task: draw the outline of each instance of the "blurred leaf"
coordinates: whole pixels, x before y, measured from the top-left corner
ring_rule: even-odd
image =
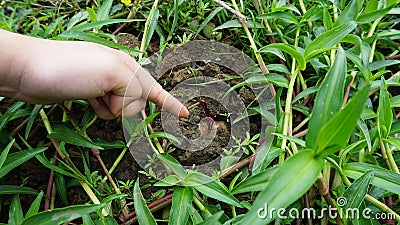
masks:
[[[101,2],[101,6],[100,6],[96,15],[98,21],[99,21],[103,20],[108,19],[109,15],[112,5],[113,1],[111,0],[105,0]]]
[[[395,149],[400,150],[400,138],[392,137],[393,138],[389,138],[387,141],[395,147]]]
[[[377,61],[371,62],[369,66],[371,71],[373,71],[389,66],[400,64],[400,60],[379,60],[381,61]]]
[[[18,111],[27,103],[21,102],[17,102],[15,103],[9,107],[5,113],[1,115],[0,113],[0,132],[7,124],[7,123],[13,119],[14,115],[18,113]]]
[[[23,221],[22,225],[33,225],[31,224],[40,225],[50,225],[59,224],[71,221],[75,219],[83,216],[103,208],[106,205],[102,204],[93,204],[91,205],[78,205],[70,206],[63,208],[59,208],[51,210],[41,212],[28,218]]]
[[[31,188],[19,186],[11,185],[0,185],[0,195],[13,194],[38,194],[38,191]]]
[[[332,28],[316,38],[309,44],[307,46],[305,50],[304,56],[308,62],[313,57],[317,55],[314,53],[319,51],[317,50],[331,48],[339,42],[357,26],[356,22],[350,21],[349,21]]]
[[[93,221],[94,220],[92,220],[90,215],[82,215],[82,221],[84,225],[95,225]]]
[[[341,206],[344,213],[348,209],[354,209],[359,208],[364,199],[364,198],[368,191],[368,187],[374,175],[374,171],[367,171],[360,177],[353,182],[346,190],[342,195],[341,197],[346,199],[345,200],[346,204]]]
[[[15,142],[15,139],[13,139],[3,150],[0,155],[0,171],[3,166],[8,155],[9,151]]]
[[[320,87],[315,99],[315,104],[311,116],[309,123],[307,136],[306,137],[306,144],[308,148],[316,149],[317,145],[317,139],[320,132],[323,126],[327,124],[330,119],[339,111],[343,103],[344,90],[346,73],[346,57],[344,52],[342,48],[338,48],[338,53],[334,62],[332,66],[329,70],[327,74]]]
[[[357,23],[370,23],[374,21],[379,19],[387,14],[396,4],[394,4],[390,6],[383,9],[381,9],[369,12],[364,13],[359,16],[358,17],[356,20]]]
[[[32,158],[37,154],[43,152],[48,148],[40,148],[36,149],[30,150],[25,150],[14,153],[8,155],[0,169],[0,178],[4,176],[13,169],[18,166]]]
[[[333,23],[332,18],[327,8],[324,7],[323,10],[323,22],[325,30],[328,30],[332,28],[333,27]]]
[[[122,149],[126,147],[126,145],[124,141],[118,140],[112,142],[108,142],[101,139],[94,139],[93,141],[96,145],[101,146],[104,150],[113,149]]]
[[[228,191],[224,184],[217,180],[204,174],[193,171],[191,171],[185,178],[182,182],[182,185],[192,187],[194,188],[203,194],[207,196],[218,200],[234,206],[242,208],[239,201],[232,195]]]
[[[247,193],[245,192],[261,191],[265,189],[268,184],[268,183],[272,176],[277,170],[280,167],[276,166],[267,169],[255,175],[248,177],[247,178],[243,180],[232,189],[230,193],[232,194]]]
[[[177,177],[179,176],[174,175],[170,175],[164,178],[165,179],[160,180],[154,184],[154,186],[159,187],[167,187],[176,185],[181,180]]]
[[[181,179],[183,179],[187,174],[186,170],[184,168],[176,159],[165,153],[160,153],[159,155],[158,153],[158,158],[166,165],[170,168],[172,172],[173,172]]]
[[[139,187],[139,181],[138,179],[135,183],[134,188],[134,205],[139,224],[154,225],[156,225],[157,224],[154,218],[146,204]]]
[[[356,179],[360,177],[365,173],[370,170],[374,171],[374,176],[371,181],[372,184],[388,191],[392,192],[396,194],[400,194],[400,175],[394,172],[375,165],[364,163],[354,162],[356,163],[348,163],[343,165],[343,171],[346,176]]]
[[[278,19],[283,21],[287,23],[292,23],[296,25],[299,25],[299,22],[297,18],[294,14],[285,12],[277,11],[278,12],[273,12],[260,15],[255,18],[260,19],[269,19],[273,18],[274,19]]]
[[[140,52],[137,50],[133,49],[102,38],[90,33],[86,33],[81,31],[70,30],[64,32],[59,35],[59,37],[61,37],[69,39],[75,39],[90,42],[96,43],[102,45],[109,47],[127,51],[130,52]]]
[[[400,106],[400,95],[396,95],[398,96],[393,96],[390,100],[390,104],[392,108],[396,108],[395,107],[399,108]]]
[[[392,111],[390,103],[389,94],[386,88],[386,84],[384,79],[382,76],[379,98],[379,105],[377,111],[377,116],[378,114],[377,121],[377,125],[379,130],[379,134],[381,138],[386,138],[389,133],[390,133],[392,121],[393,118]]]
[[[109,203],[114,200],[117,199],[121,199],[129,195],[126,194],[111,194],[109,195],[103,199],[102,198],[101,203]]]
[[[359,91],[355,95],[344,108],[335,115],[333,117],[326,125],[322,127],[320,132],[318,135],[316,143],[316,149],[315,153],[323,157],[327,156],[334,153],[344,146],[348,141],[355,128],[357,122],[361,114],[367,100],[370,89],[370,85],[367,85]]]
[[[22,208],[20,203],[20,199],[18,194],[13,196],[10,206],[9,214],[8,225],[21,225],[24,219]]]
[[[198,35],[209,22],[214,18],[217,13],[224,9],[223,7],[218,7],[214,9],[204,20],[199,26],[195,34],[194,33],[194,37],[195,39]]]
[[[366,124],[363,120],[358,120],[357,125],[358,127],[361,131],[364,137],[368,147],[368,152],[371,152],[372,148],[372,146],[370,134],[368,128]]]
[[[263,191],[259,193],[251,209],[241,221],[237,225],[248,225],[250,220],[252,225],[269,224],[276,216],[277,211],[274,211],[273,215],[266,214],[266,218],[260,218],[258,215],[260,209],[264,209],[266,205],[269,206],[267,210],[273,208],[278,209],[287,207],[294,202],[310,189],[311,187],[317,179],[324,165],[324,160],[321,158],[314,158],[314,154],[313,151],[308,149],[300,151],[283,163],[270,179],[267,186]]]
[[[295,143],[302,147],[306,147],[306,145],[305,141],[299,138],[293,137],[293,136],[278,134],[280,133],[273,133],[274,135],[279,137],[283,139],[286,139]]]
[[[356,0],[351,0],[345,8],[340,14],[333,26],[335,26],[334,27],[345,23],[346,22],[354,21],[358,13],[356,8]]]
[[[83,23],[75,26],[68,30],[81,31],[88,31],[101,26],[113,24],[118,23],[128,23],[133,22],[146,21],[143,19],[105,19],[107,20],[95,21],[97,22]]]
[[[67,127],[58,125],[59,126],[54,126],[52,132],[47,136],[50,140],[51,139],[59,141],[63,141],[70,144],[84,147],[93,148],[102,150],[103,149],[101,146],[97,145],[80,134],[79,133],[68,128]]]
[[[302,98],[303,98],[314,93],[318,91],[320,87],[318,86],[312,86],[314,87],[310,87],[304,90],[297,95],[296,96],[292,101],[292,105],[293,104]]]
[[[242,26],[239,20],[238,19],[235,19],[228,21],[215,28],[214,27],[214,31],[230,28],[241,28]],[[255,22],[250,22],[246,25],[248,25],[248,28],[252,28],[257,27],[259,28],[263,26],[261,24],[254,21]]]
[[[210,217],[198,224],[199,225],[220,225],[219,219],[221,218],[224,213],[224,211],[220,211],[216,213]]]
[[[79,179],[79,177],[74,174],[70,172],[65,170],[65,169],[55,165],[48,161],[48,160],[44,155],[40,154],[38,154],[37,156],[36,154],[36,159],[44,166],[58,173],[74,178]]]
[[[38,213],[40,208],[42,198],[43,198],[44,193],[42,190],[37,196],[29,208],[25,216],[25,218],[31,217],[32,216]]]
[[[278,43],[274,43],[276,44],[270,44],[260,49],[260,53],[261,52],[265,51],[271,48],[274,49],[278,49],[285,52],[286,53],[295,58],[300,70],[304,70],[306,67],[306,61],[302,54],[293,46],[288,44]]]
[[[94,9],[87,7],[86,8],[87,13],[88,11],[89,18],[91,22],[95,22],[97,21],[97,17],[95,12]]]
[[[193,191],[192,188],[184,187],[186,188],[184,188],[179,187],[174,189],[172,200],[172,204],[171,208],[169,222],[167,223],[172,225],[183,224],[187,224],[189,217],[189,213],[190,207],[192,204],[193,195]]]

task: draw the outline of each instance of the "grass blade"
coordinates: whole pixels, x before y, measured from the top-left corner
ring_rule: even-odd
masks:
[[[79,146],[98,149],[102,150],[103,148],[100,146],[87,139],[83,136],[76,132],[64,126],[54,126],[52,131],[47,137],[54,140],[63,141],[67,143]]]
[[[238,224],[241,225],[248,225],[250,220],[252,225],[269,224],[276,216],[277,210],[274,211],[273,215],[270,215],[269,212],[260,212],[260,209],[269,208],[265,210],[273,208],[278,209],[287,207],[303,195],[314,183],[317,179],[324,165],[324,160],[320,158],[315,158],[312,150],[302,150],[284,162],[271,178],[265,190],[262,191],[257,197],[250,211],[246,215]],[[262,214],[265,213],[265,218],[260,217],[259,214]]]
[[[306,67],[306,63],[305,59],[301,53],[293,46],[288,44],[278,43],[274,44],[271,44],[261,49],[260,48],[260,52],[265,51],[269,48],[273,48],[278,49],[285,52],[296,59],[298,65],[300,69],[300,70],[304,70]]]
[[[9,213],[8,225],[20,225],[24,219],[22,208],[20,203],[20,199],[18,194],[16,195],[14,195],[14,196],[11,203]]]
[[[168,225],[169,224],[173,225],[178,224],[184,224],[188,223],[190,206],[192,205],[193,193],[193,192],[192,188],[184,187],[186,188],[177,187],[174,191],[172,199],[172,203],[169,221]]]
[[[308,62],[312,58],[317,55],[313,53],[316,52],[321,49],[327,49],[332,47],[342,40],[345,36],[351,32],[358,25],[353,21],[349,21],[335,27],[327,31],[315,39],[309,44],[307,46],[305,50],[304,56]]]
[[[32,216],[38,213],[40,208],[41,201],[43,197],[44,193],[42,190],[35,199],[28,210],[25,216],[25,218],[31,217]]]
[[[3,164],[4,164],[9,152],[9,151],[14,143],[15,141],[15,139],[13,139],[3,150],[1,153],[0,158],[0,169],[2,168]]]
[[[353,163],[348,163],[343,166],[343,171],[345,175],[351,178],[356,179],[362,176],[366,172],[370,170],[374,171],[374,176],[371,181],[372,184],[386,190],[396,194],[400,194],[400,175],[394,172],[375,165],[364,163],[360,163],[357,162]]]
[[[138,179],[135,183],[134,188],[134,205],[138,219],[139,224],[154,225],[156,225],[157,224],[154,218],[146,204],[139,187],[139,181]]]
[[[38,194],[38,191],[31,188],[19,186],[9,185],[0,185],[0,195],[15,194]]]
[[[173,172],[181,179],[183,179],[187,174],[187,173],[183,166],[174,158],[167,154],[163,153],[162,153],[158,155],[158,158],[166,165],[170,168],[172,172]]]
[[[206,18],[199,26],[195,34],[194,33],[194,37],[195,39],[198,35],[203,29],[211,20],[215,15],[223,9],[225,8],[222,7],[218,7],[214,9]]]
[[[346,57],[343,49],[339,48],[338,53],[333,65],[332,65],[320,87],[316,97],[315,102],[316,103],[312,112],[309,124],[308,131],[306,138],[306,144],[307,148],[316,149],[316,144],[317,139],[322,127],[339,111],[342,105],[344,93],[345,80],[346,72]]]
[[[63,208],[59,208],[47,211],[41,212],[28,218],[23,221],[22,225],[33,225],[31,224],[40,225],[50,225],[59,224],[71,221],[98,210],[103,208],[106,205],[102,204],[94,204],[90,205],[78,205],[70,206]]]
[[[323,127],[322,127],[317,139],[316,144],[316,148],[315,153],[323,157],[327,156],[334,153],[344,146],[347,142],[354,130],[357,122],[361,114],[367,100],[370,88],[370,85],[367,85],[361,89],[340,112],[339,112]]]
[[[371,170],[365,173],[351,184],[346,190],[341,197],[346,199],[345,200],[346,204],[342,206],[341,206],[344,212],[347,209],[352,209],[359,208],[364,198],[367,193],[368,189],[368,187],[375,173]]]
[[[386,138],[389,133],[390,133],[393,115],[392,114],[391,104],[390,101],[389,94],[386,88],[386,83],[384,79],[382,77],[381,82],[379,100],[379,105],[377,111],[377,116],[378,114],[377,121],[380,138]]]
[[[232,189],[231,194],[236,194],[250,192],[257,191],[261,191],[265,189],[268,184],[269,181],[273,175],[277,170],[279,167],[276,166],[265,170],[255,175],[249,177],[245,179],[237,185]]]

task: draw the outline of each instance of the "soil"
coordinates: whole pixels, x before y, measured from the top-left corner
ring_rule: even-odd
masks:
[[[176,149],[170,154],[184,165],[191,166],[207,163],[219,156],[231,138],[231,126],[229,122],[230,118],[226,116],[227,110],[220,102],[208,97],[196,96],[185,103],[191,113],[188,118],[179,120],[179,126],[184,136],[191,140],[198,138],[201,134],[199,127],[201,120],[207,116],[199,103],[199,99],[206,102],[211,114],[217,115],[209,130],[215,129],[215,138],[208,146],[200,151],[187,151],[174,145],[169,145],[169,149]],[[158,80],[165,89],[169,91],[181,82],[193,76],[205,76],[223,79],[238,75],[228,68],[212,63],[196,62],[183,64],[168,71]],[[46,191],[50,171],[44,167],[34,158],[13,170],[0,181],[4,184],[15,185],[21,185],[38,190]],[[99,119],[87,130],[88,136],[94,139],[98,138],[110,142],[120,140],[124,140],[123,131],[120,119],[108,121]],[[117,181],[136,180],[139,175],[141,184],[149,183],[147,177],[137,172],[142,169],[136,162],[131,154],[127,153],[111,176]],[[50,141],[46,138],[47,134],[41,123],[37,121],[38,125],[31,130],[35,133],[27,140],[32,146],[45,145],[49,147],[45,155],[50,159],[54,154],[55,150]],[[88,197],[80,186],[76,186],[71,183],[71,187],[67,188],[69,205],[78,204],[83,204],[89,201]],[[120,153],[122,149],[112,149],[99,152],[107,168],[110,168]],[[0,196],[0,204],[4,207],[0,208],[0,223],[7,223],[9,206],[12,196]],[[84,172],[81,153],[81,149],[77,149],[72,146],[67,146],[68,151],[72,154],[72,159],[79,169]],[[70,113],[76,121],[80,121],[86,111],[90,109],[86,106],[74,103]],[[251,91],[243,87],[236,91],[247,107],[256,97]],[[132,47],[138,47],[138,39],[131,35],[124,34],[118,36],[119,42]],[[250,133],[253,135],[260,132],[261,126],[260,117],[250,117]],[[21,204],[25,213],[36,196],[30,195],[21,195]],[[90,171],[99,171],[100,175],[105,176],[101,168],[94,156],[90,156]],[[62,111],[57,107],[49,116],[50,120],[58,124],[62,117]],[[150,187],[143,190],[144,197],[148,198],[160,188]],[[12,105],[13,101],[8,99],[1,102],[1,112],[6,111],[8,107]],[[161,122],[159,118],[152,123],[155,131],[163,130]],[[8,127],[9,133],[23,121],[15,119]],[[242,80],[235,79],[226,81],[231,87]],[[64,207],[63,203],[56,197],[55,207]],[[153,52],[157,51],[156,45],[151,44],[148,51]],[[67,185],[72,180],[66,178]],[[19,133],[23,134],[24,129]]]

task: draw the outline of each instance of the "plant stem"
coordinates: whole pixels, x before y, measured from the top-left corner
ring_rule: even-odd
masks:
[[[212,215],[205,207],[201,202],[196,196],[193,196],[193,201],[195,204],[199,209],[201,211],[204,213],[205,213],[205,217],[207,218],[212,216]]]
[[[377,207],[383,212],[387,213],[391,215],[394,215],[397,222],[400,222],[400,215],[395,212],[387,206],[373,197],[367,194],[366,193],[365,199]]]
[[[385,142],[384,146],[385,148],[387,157],[389,162],[390,168],[393,171],[398,174],[400,174],[400,173],[394,158],[392,154],[392,151],[389,146],[387,142]]]

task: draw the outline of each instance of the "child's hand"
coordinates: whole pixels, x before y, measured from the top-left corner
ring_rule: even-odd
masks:
[[[136,62],[128,55],[120,51],[92,43],[82,42],[54,41],[32,38],[7,32],[0,30],[0,36],[4,45],[0,45],[0,57],[4,63],[0,68],[0,78],[4,78],[0,83],[0,94],[20,100],[33,103],[49,103],[60,102],[64,100],[84,99],[88,101],[95,111],[101,118],[110,119],[121,116],[123,111],[124,116],[130,116],[139,112],[144,106],[147,99],[154,102],[159,106],[178,116],[183,117],[188,115],[187,109],[177,100],[167,92]]]

